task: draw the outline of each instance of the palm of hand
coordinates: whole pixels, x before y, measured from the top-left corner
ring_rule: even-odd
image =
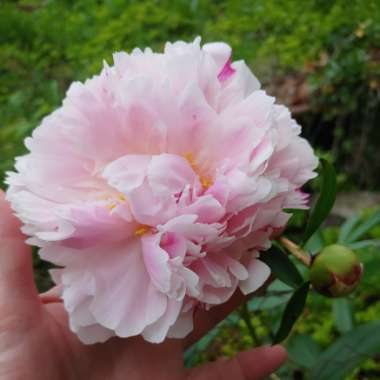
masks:
[[[111,338],[107,343],[88,346],[81,344],[75,335],[69,330],[67,316],[62,304],[52,293],[38,296],[34,285],[30,250],[23,242],[24,238],[19,231],[19,224],[12,215],[8,205],[0,193],[0,378],[4,380],[117,380],[121,379],[136,380],[185,380],[222,380],[226,379],[243,380],[261,379],[279,367],[286,358],[286,352],[279,346],[259,348],[238,354],[234,359],[222,360],[191,370],[185,369],[183,365],[183,350],[196,341],[244,300],[242,294],[237,294],[227,303],[213,309],[209,312],[201,312],[196,316],[194,333],[184,340],[168,340],[159,345],[150,344],[138,337],[130,339]]]
[[[82,345],[68,328],[66,315],[62,303],[49,303],[41,306],[41,310],[36,314],[34,307],[16,316],[15,311],[0,310],[0,378],[16,380],[33,379],[49,380],[62,379],[68,380],[75,379],[107,380],[130,379],[184,379],[186,375],[182,363],[182,348],[178,341],[167,341],[164,345],[151,345],[138,338],[125,340],[114,338],[104,344],[89,346]]]

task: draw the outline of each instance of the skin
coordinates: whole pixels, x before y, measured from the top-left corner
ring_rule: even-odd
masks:
[[[32,259],[30,248],[24,244],[25,236],[21,235],[19,222],[13,215],[8,204],[4,199],[4,194],[0,191],[0,378],[4,380],[69,380],[80,379],[103,380],[149,380],[153,379],[160,380],[228,380],[254,380],[264,378],[281,366],[286,359],[287,355],[283,347],[279,346],[257,348],[242,352],[233,358],[223,359],[192,369],[185,369],[183,363],[183,351],[199,339],[228,314],[245,300],[239,292],[227,303],[208,312],[200,311],[195,317],[195,330],[189,337],[183,340],[167,340],[160,345],[149,344],[139,337],[128,339],[113,338],[105,343],[88,346],[81,344],[75,335],[70,332],[66,313],[55,289],[43,294],[38,294],[33,280]]]

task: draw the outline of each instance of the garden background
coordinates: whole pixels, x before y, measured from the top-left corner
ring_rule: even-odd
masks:
[[[233,46],[233,59],[245,59],[268,92],[290,107],[295,117],[303,125],[303,132],[320,155],[335,164],[338,174],[338,200],[332,215],[313,240],[311,249],[355,236],[362,240],[360,244],[352,242],[365,266],[364,278],[357,292],[345,299],[329,300],[312,293],[301,319],[286,343],[290,354],[290,362],[276,375],[281,379],[380,379],[380,337],[380,324],[376,321],[380,319],[380,153],[380,0],[222,0],[163,1],[145,0],[56,0],[12,1],[0,0],[0,183],[3,188],[4,172],[12,168],[14,157],[25,152],[23,141],[47,114],[59,106],[70,83],[74,80],[81,80],[100,71],[103,59],[111,63],[111,52],[146,46],[161,50],[165,41],[183,39],[189,41],[200,35],[204,42],[223,40]],[[239,314],[235,313],[185,355],[187,365],[192,365],[224,355],[231,355],[239,349],[270,342],[290,293],[285,285],[274,283],[264,297],[254,299],[249,305],[256,336],[254,342]],[[46,274],[47,265],[35,258],[36,281],[40,289],[46,289],[51,282]],[[297,214],[292,220],[288,233],[297,239],[297,233],[304,223],[304,214]],[[317,179],[310,187],[309,191],[318,192]]]

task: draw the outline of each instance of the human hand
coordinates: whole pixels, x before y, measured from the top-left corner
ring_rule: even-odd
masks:
[[[236,293],[229,302],[214,308],[207,312],[200,311],[195,317],[195,329],[189,337],[183,340],[168,340],[158,345],[148,343],[139,337],[128,339],[113,338],[105,343],[88,346],[82,344],[69,329],[67,315],[59,298],[55,295],[54,290],[38,296],[33,278],[31,250],[24,243],[25,236],[21,234],[19,221],[13,216],[8,204],[4,199],[4,194],[0,191],[0,379],[5,380],[115,380],[123,379],[134,380],[225,380],[252,380],[261,379],[277,369],[286,359],[286,351],[280,346],[255,348],[241,353],[230,359],[223,359],[192,369],[185,369],[183,363],[183,351],[199,339],[245,300],[241,293]]]

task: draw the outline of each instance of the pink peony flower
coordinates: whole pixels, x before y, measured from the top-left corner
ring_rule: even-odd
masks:
[[[167,337],[183,338],[193,329],[193,313],[196,307],[211,307],[227,301],[238,288],[246,294],[258,289],[269,276],[270,270],[257,256],[270,246],[270,239],[284,228],[290,216],[284,208],[306,208],[307,198],[300,190],[301,186],[315,175],[317,160],[309,144],[299,136],[301,128],[291,117],[288,109],[274,103],[274,99],[260,89],[260,84],[243,61],[231,62],[231,49],[225,42],[201,45],[198,37],[193,43],[166,43],[164,53],[135,49],[130,55],[124,52],[114,53],[114,66],[105,65],[100,74],[82,83],[76,82],[71,85],[61,107],[43,120],[41,124],[25,142],[30,153],[17,159],[16,171],[8,174],[8,198],[23,224],[23,232],[30,236],[28,243],[41,247],[39,253],[42,258],[59,266],[51,272],[55,282],[60,285],[71,328],[84,343],[102,342],[113,336],[128,337],[140,334],[149,342],[161,342]]]

